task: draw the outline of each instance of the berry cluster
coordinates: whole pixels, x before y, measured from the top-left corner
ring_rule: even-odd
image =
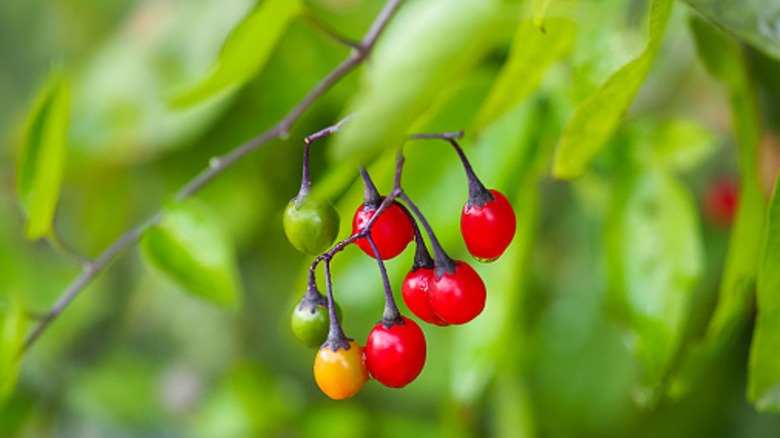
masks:
[[[414,240],[416,247],[414,262],[402,285],[402,296],[409,310],[422,321],[439,326],[463,324],[475,319],[486,306],[486,287],[479,275],[467,262],[450,258],[440,245],[429,223],[401,187],[401,172],[404,161],[403,153],[399,151],[393,190],[386,196],[381,196],[366,170],[360,169],[365,188],[364,202],[354,213],[352,235],[323,253],[334,242],[339,226],[338,215],[330,203],[312,198],[308,164],[309,148],[314,140],[336,131],[337,125],[306,138],[301,189],[285,210],[283,223],[286,235],[294,247],[303,252],[317,256],[310,267],[307,291],[293,312],[291,323],[294,334],[306,345],[319,349],[314,362],[314,377],[320,389],[332,399],[346,399],[356,394],[371,376],[385,386],[399,388],[411,383],[423,369],[427,351],[424,333],[416,322],[400,314],[393,295],[384,261],[396,257]],[[370,332],[364,348],[346,336],[340,324],[341,312],[334,300],[330,268],[332,258],[352,243],[377,261],[384,285],[385,305],[383,316]],[[468,251],[480,262],[490,262],[500,257],[514,237],[516,225],[515,213],[505,196],[497,190],[489,190],[480,182],[456,140],[461,133],[418,135],[410,138],[429,138],[449,141],[461,159],[469,182],[469,195],[461,216],[461,230]],[[324,264],[327,296],[323,296],[316,285],[315,270],[319,262]],[[432,258],[419,227],[418,220],[428,236],[433,252]]]

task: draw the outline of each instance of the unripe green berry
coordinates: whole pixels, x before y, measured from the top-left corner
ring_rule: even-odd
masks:
[[[324,343],[327,338],[329,327],[329,314],[327,306],[320,304],[312,304],[306,303],[304,299],[294,307],[291,319],[291,327],[296,338],[306,345],[312,348],[318,348]],[[342,314],[339,306],[336,302],[336,310],[337,318],[341,321]]]
[[[293,247],[304,253],[312,255],[319,255],[329,248],[333,243],[338,233],[340,220],[337,212],[329,202],[318,200],[310,196],[306,196],[301,199],[297,198],[292,199],[285,209],[283,217],[283,226],[287,237]]]

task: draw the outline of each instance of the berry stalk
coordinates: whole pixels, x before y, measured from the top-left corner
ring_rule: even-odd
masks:
[[[330,270],[330,259],[326,259],[324,262],[324,266],[326,278],[326,285],[328,304],[329,318],[330,322],[328,336],[323,348],[329,348],[335,352],[341,349],[349,350],[350,346],[349,343],[350,339],[346,337],[338,319],[332,289],[332,280]]]

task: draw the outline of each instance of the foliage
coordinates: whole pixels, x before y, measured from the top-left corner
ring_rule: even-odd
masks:
[[[752,0],[733,8],[727,1],[467,0],[408,0],[391,19],[359,69],[333,85],[262,147],[234,163],[225,160],[233,149],[277,124],[337,65],[365,48],[352,44],[365,36],[383,4],[357,0],[219,0],[107,2],[29,0],[0,6],[0,128],[0,248],[0,436],[596,436],[774,436],[780,434],[778,383],[778,195],[775,186],[780,156],[776,122],[780,43],[772,31],[779,8]],[[353,115],[335,134],[311,147],[313,195],[332,202],[341,218],[339,240],[349,236],[352,216],[364,193],[356,165],[365,164],[383,194],[391,187],[397,147],[412,133],[465,131],[464,149],[485,185],[503,191],[517,212],[517,235],[498,263],[474,265],[489,290],[485,312],[466,327],[438,327],[421,323],[428,344],[427,363],[416,381],[395,391],[371,382],[349,402],[331,402],[319,392],[311,371],[315,352],[297,343],[288,325],[291,312],[305,291],[310,257],[294,251],[282,230],[282,212],[299,189],[302,138]],[[451,257],[470,261],[457,222],[469,192],[460,162],[444,142],[414,141],[405,145],[404,190],[424,212]],[[352,244],[332,262],[334,293],[343,311],[344,330],[361,344],[382,315],[383,293],[375,262]],[[709,217],[703,199],[714,180],[739,180],[739,207],[726,228]],[[24,341],[70,285],[81,293],[22,355]],[[397,297],[414,255],[409,248],[386,266]],[[180,189],[199,173],[230,167],[192,196]],[[94,259],[136,225],[141,225],[103,264]]]

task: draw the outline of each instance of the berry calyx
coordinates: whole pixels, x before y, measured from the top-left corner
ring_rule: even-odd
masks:
[[[485,262],[493,261],[501,256],[513,239],[516,229],[516,218],[513,208],[505,196],[497,190],[489,190],[470,197],[461,214],[461,231],[468,250],[478,261]]]
[[[299,196],[290,201],[284,211],[283,218],[283,227],[286,235],[291,244],[299,251],[311,255],[319,255],[333,244],[338,233],[340,220],[337,212],[329,202],[319,200],[307,194],[303,197]]]
[[[314,362],[313,370],[315,381],[322,392],[334,400],[342,400],[350,398],[359,392],[369,378],[368,372],[365,364],[363,348],[353,340],[349,340],[347,346],[333,348],[326,343],[318,352]]]
[[[429,288],[429,303],[434,313],[444,321],[450,324],[464,324],[474,319],[483,311],[486,301],[486,287],[478,273],[468,264],[462,261],[452,261],[451,266],[437,266],[433,282]]]
[[[369,334],[365,348],[366,366],[372,377],[387,387],[400,388],[409,384],[418,376],[423,369],[426,357],[426,344],[424,334],[417,323],[405,317],[401,317],[398,321],[387,324],[383,321],[376,324]]]

